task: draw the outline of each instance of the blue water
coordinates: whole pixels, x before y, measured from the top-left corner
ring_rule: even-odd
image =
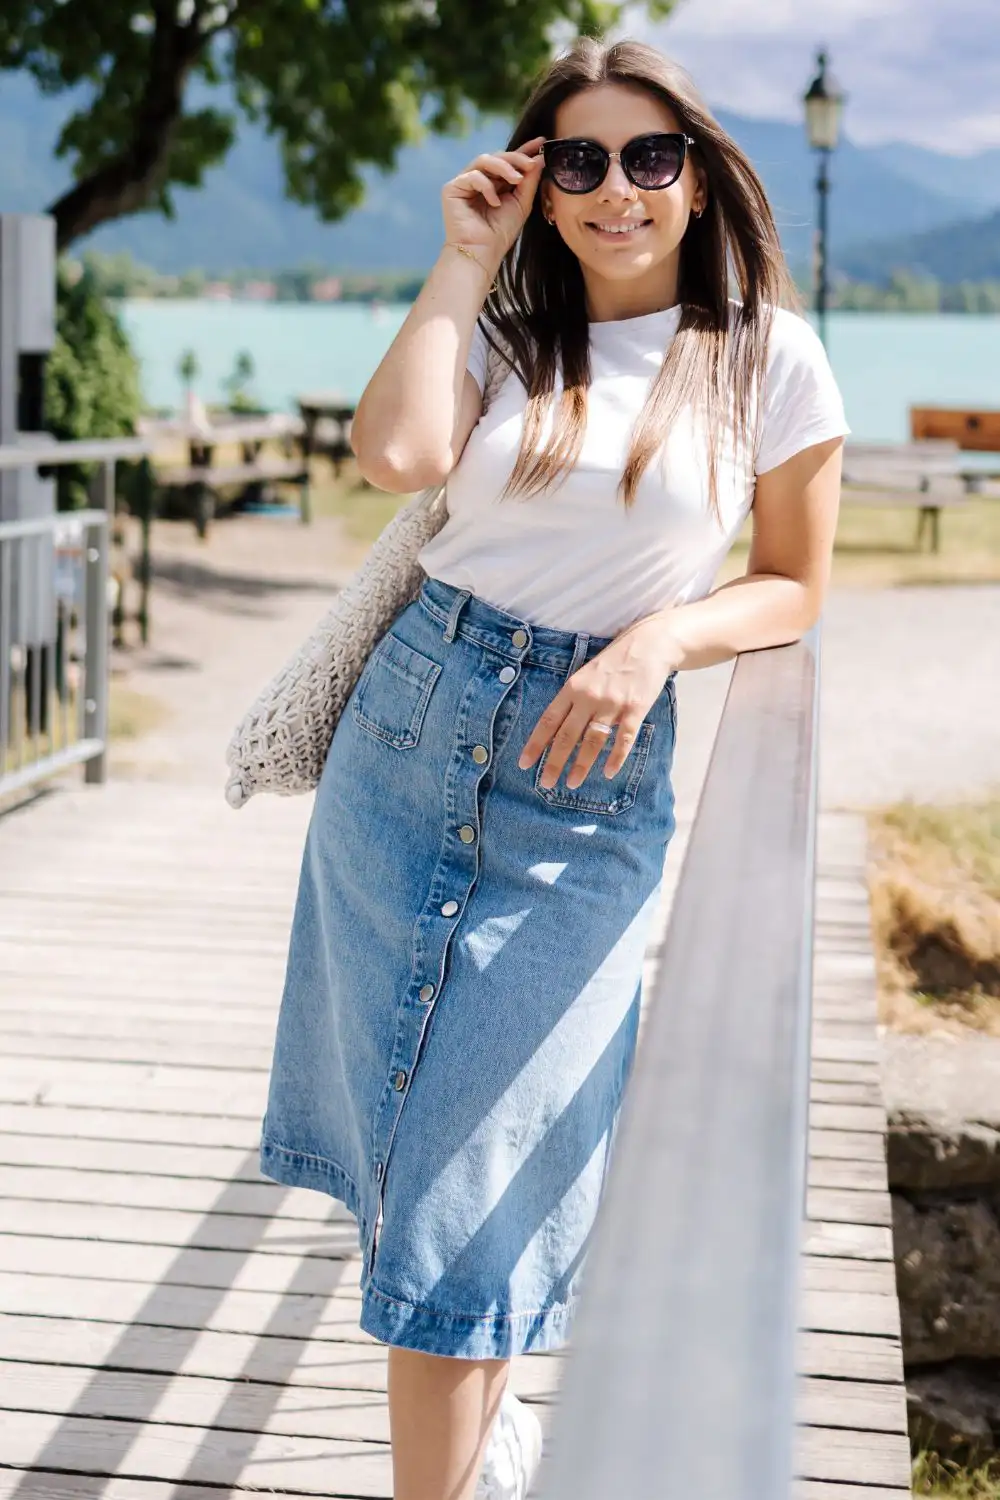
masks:
[[[201,368],[194,389],[208,403],[223,400],[223,383],[240,351],[250,352],[256,372],[249,391],[270,409],[293,409],[298,392],[336,391],[348,401],[356,400],[407,313],[406,305],[387,305],[375,311],[365,305],[214,303],[202,301],[134,301],[123,304],[122,317],[142,361],[144,396],[155,407],[177,407],[182,395],[176,367],[183,351],[194,349]],[[957,404],[1000,407],[1000,317],[977,316],[840,313],[830,317],[829,346],[832,364],[844,395],[849,423],[856,438],[873,441],[907,438],[909,404]]]

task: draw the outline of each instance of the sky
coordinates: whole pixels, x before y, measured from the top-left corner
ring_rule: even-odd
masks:
[[[626,29],[657,44],[687,68],[711,104],[761,118],[801,119],[800,97],[811,78],[816,48],[826,45],[834,72],[848,96],[843,128],[858,143],[872,145],[900,141],[961,155],[1000,145],[1000,0],[682,0],[667,22],[651,23],[636,10]]]

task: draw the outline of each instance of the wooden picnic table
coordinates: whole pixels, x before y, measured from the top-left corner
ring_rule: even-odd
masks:
[[[305,446],[305,425],[302,419],[291,414],[271,413],[264,416],[236,417],[213,424],[186,420],[143,420],[139,431],[160,443],[184,441],[188,448],[188,463],[156,468],[159,485],[187,492],[198,535],[204,536],[216,510],[218,491],[242,486],[245,498],[259,499],[276,483],[298,484],[300,491],[300,515],[304,521],[309,521],[309,458]],[[220,465],[214,461],[218,447],[239,445],[241,460]],[[280,457],[263,452],[265,443],[278,441],[284,454]]]
[[[926,534],[933,552],[940,551],[940,516],[943,509],[964,507],[972,493],[982,493],[982,471],[962,468],[958,443],[952,439],[927,439],[908,443],[881,443],[847,442],[844,453],[842,499],[843,504],[880,508],[914,507],[917,511],[916,546],[920,548]]]
[[[350,428],[356,409],[355,403],[348,403],[338,391],[302,394],[296,398],[305,431],[303,443],[304,452],[309,456],[322,453],[332,461],[335,473],[339,478],[341,465],[353,452],[350,442]]]

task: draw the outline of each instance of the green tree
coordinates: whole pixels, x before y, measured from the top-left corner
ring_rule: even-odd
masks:
[[[170,214],[173,186],[199,187],[206,169],[224,159],[237,131],[233,110],[205,100],[206,86],[228,84],[242,114],[265,125],[281,146],[288,194],[329,220],[340,218],[363,199],[361,168],[368,163],[390,170],[401,145],[420,138],[422,116],[434,131],[454,130],[466,120],[468,108],[508,112],[549,57],[554,33],[599,33],[620,20],[626,0],[330,0],[4,0],[0,9],[0,68],[27,70],[50,96],[69,89],[85,95],[62,129],[56,152],[70,162],[75,182],[48,210],[55,216],[60,249],[106,222],[152,207]],[[666,16],[674,0],[644,0],[651,15]],[[200,84],[198,107],[191,104],[192,84]]]
[[[235,412],[257,410],[257,405],[248,389],[255,376],[255,365],[251,354],[246,349],[237,353],[232,371],[222,382],[229,401],[230,409]]]
[[[177,373],[185,390],[185,394],[189,396],[194,382],[200,372],[200,367],[196,352],[189,348],[184,350],[178,362]]]
[[[59,439],[90,439],[132,435],[141,410],[139,365],[120,324],[103,299],[92,272],[85,271],[74,279],[61,267],[57,295],[57,331],[55,345],[46,364],[45,412],[47,428]],[[59,508],[64,509],[86,504],[89,469],[82,467],[60,467],[57,475]]]

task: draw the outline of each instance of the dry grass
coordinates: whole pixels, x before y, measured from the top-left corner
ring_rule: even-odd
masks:
[[[983,802],[936,806],[905,803],[877,811],[869,816],[870,850],[869,875],[873,930],[878,966],[880,1020],[892,1030],[919,1033],[942,1031],[959,1034],[969,1028],[1000,1037],[1000,794]]]
[[[316,480],[310,485],[313,515],[320,517],[334,517],[342,522],[347,537],[364,549],[373,542],[399,508],[409,497],[389,493],[368,485],[361,479],[353,462],[344,463],[340,479],[336,477],[331,466],[318,469]]]
[[[134,739],[160,726],[167,716],[167,708],[159,700],[130,688],[120,681],[112,679],[109,700],[108,731],[110,741],[117,741]]]
[[[951,1500],[1000,1500],[1000,1460],[993,1461],[975,1470],[964,1469],[932,1453],[921,1452],[913,1462],[912,1473],[912,1492],[915,1496],[930,1497],[947,1497]]]
[[[841,505],[831,579],[835,587],[902,587],[918,585],[993,583],[1000,581],[1000,499],[970,498],[964,506],[942,512],[940,553],[915,550],[916,511],[908,508],[874,509]],[[739,576],[745,569],[751,530],[749,522],[723,565],[720,582]]]

